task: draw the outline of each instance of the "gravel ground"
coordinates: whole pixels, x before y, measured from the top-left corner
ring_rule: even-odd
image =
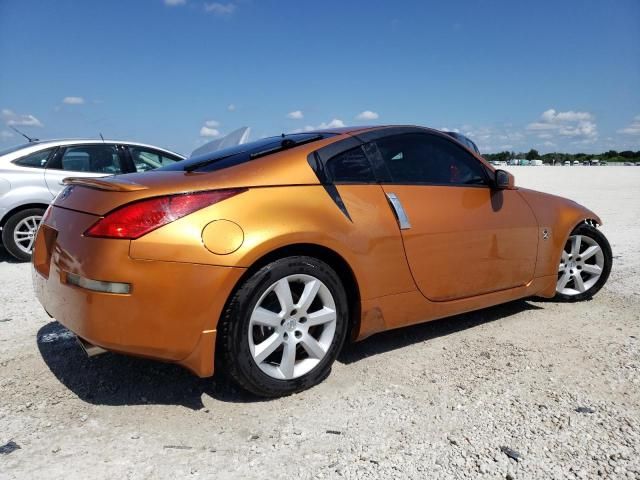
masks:
[[[612,243],[615,263],[609,283],[593,301],[568,305],[538,299],[519,301],[465,315],[374,336],[363,343],[347,346],[326,382],[309,391],[283,399],[262,401],[238,391],[222,379],[199,380],[178,367],[111,354],[87,360],[66,330],[46,316],[32,294],[29,265],[14,263],[0,251],[0,478],[286,478],[517,478],[640,478],[640,291],[640,167],[515,167],[517,184],[568,196],[595,210],[605,220],[603,230]]]

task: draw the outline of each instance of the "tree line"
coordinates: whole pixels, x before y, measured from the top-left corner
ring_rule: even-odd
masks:
[[[505,151],[497,153],[487,154],[483,154],[484,158],[490,161],[507,161],[515,159],[524,159],[528,160],[541,159],[545,163],[551,164],[577,160],[581,162],[588,160],[593,160],[597,159],[600,163],[607,162],[640,162],[640,150],[635,152],[630,150],[620,152],[613,150],[598,154],[575,153],[575,154],[555,152],[543,154],[539,154],[538,150],[532,149],[527,152],[521,152]]]

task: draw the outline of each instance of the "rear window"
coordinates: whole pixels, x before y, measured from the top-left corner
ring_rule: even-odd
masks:
[[[203,164],[194,170],[208,172],[214,171],[248,162],[256,158],[260,158],[267,155],[281,151],[288,148],[295,148],[296,144],[303,144],[324,139],[334,135],[330,133],[298,133],[264,138],[251,142],[226,148],[194,157],[163,167],[157,170],[179,171],[192,170],[199,164]],[[283,148],[283,143],[287,145]]]

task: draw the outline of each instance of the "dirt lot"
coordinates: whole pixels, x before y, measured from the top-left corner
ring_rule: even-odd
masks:
[[[45,315],[31,292],[30,265],[13,263],[0,251],[0,445],[0,478],[333,478],[640,478],[640,167],[514,167],[517,184],[571,197],[600,213],[614,252],[614,268],[608,284],[593,301],[573,305],[537,300],[519,301],[466,315],[383,334],[346,348],[326,382],[309,391],[280,400],[261,401],[238,391],[221,379],[198,380],[178,367],[110,354],[87,360],[69,333]]]

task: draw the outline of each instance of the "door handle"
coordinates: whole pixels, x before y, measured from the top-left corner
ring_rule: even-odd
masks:
[[[401,202],[395,193],[386,193],[387,198],[393,210],[401,230],[410,229],[411,225],[405,210],[404,209]]]

